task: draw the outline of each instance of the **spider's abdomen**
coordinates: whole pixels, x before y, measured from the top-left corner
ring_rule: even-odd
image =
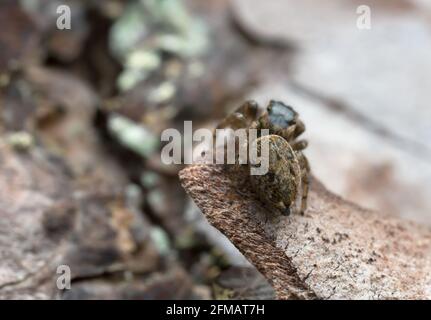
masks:
[[[250,178],[252,186],[254,190],[262,202],[269,206],[277,208],[284,212],[288,212],[295,204],[301,179],[300,177],[301,171],[297,157],[288,142],[282,137],[275,135],[268,135],[257,139],[255,142],[259,159],[256,161],[251,160],[250,165],[255,166],[260,166],[265,165],[264,158],[268,159],[267,166],[267,172],[262,175],[251,175]],[[264,146],[266,142],[268,146],[266,150]],[[265,155],[267,149],[268,153]]]

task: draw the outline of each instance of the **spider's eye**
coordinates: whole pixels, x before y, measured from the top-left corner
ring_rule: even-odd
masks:
[[[271,101],[268,109],[268,113],[269,119],[272,124],[280,127],[285,128],[295,123],[296,118],[298,114],[290,107],[281,102],[275,101]]]

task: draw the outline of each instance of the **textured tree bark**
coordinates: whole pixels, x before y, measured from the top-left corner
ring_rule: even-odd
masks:
[[[242,173],[230,174],[217,165],[193,165],[181,171],[180,178],[183,186],[199,207],[210,223],[221,231],[269,281],[274,286],[278,299],[431,299],[431,229],[403,220],[364,209],[331,193],[316,179],[312,180],[308,209],[304,215],[281,216],[265,208],[255,197],[249,186],[247,176]]]
[[[146,298],[150,299],[177,298],[184,299],[194,297],[192,292],[193,284],[187,272],[174,262],[164,269],[160,269],[161,258],[149,233],[151,225],[139,211],[126,202],[122,194],[112,187],[100,190],[101,182],[84,187],[83,182],[78,186],[62,162],[49,157],[43,148],[35,146],[24,152],[18,152],[0,140],[0,299],[117,299]],[[58,269],[60,265],[67,265],[71,271],[71,290],[63,290],[57,287]],[[134,274],[134,281],[129,281],[114,277],[128,272]]]

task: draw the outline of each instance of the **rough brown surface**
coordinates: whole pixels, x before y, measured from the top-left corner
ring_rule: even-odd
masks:
[[[55,266],[64,254],[63,240],[68,234],[63,234],[61,238],[47,238],[44,228],[44,223],[48,210],[54,206],[60,204],[71,189],[66,176],[59,167],[37,148],[30,153],[22,154],[16,153],[3,144],[0,148],[0,169],[2,173],[0,177],[0,269],[0,299],[47,298],[51,296],[52,287],[55,283],[50,277],[55,274]]]
[[[304,216],[294,215],[287,217],[275,216],[261,205],[250,190],[247,178],[242,176],[230,176],[219,166],[196,165],[187,168],[180,172],[180,178],[184,187],[201,209],[211,224],[224,233],[273,285],[279,299],[303,298],[336,299],[431,299],[431,231],[413,223],[365,210],[328,192],[317,180],[313,180],[309,201],[309,207]]]

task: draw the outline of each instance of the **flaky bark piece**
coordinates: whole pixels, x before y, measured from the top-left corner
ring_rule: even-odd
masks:
[[[417,224],[363,209],[330,193],[314,178],[312,182],[308,209],[304,216],[298,215],[282,216],[264,207],[256,198],[249,184],[246,174],[226,172],[220,165],[193,165],[181,171],[180,178],[183,186],[199,207],[210,223],[224,233],[245,256],[272,284],[279,299],[431,299],[431,229]]]

